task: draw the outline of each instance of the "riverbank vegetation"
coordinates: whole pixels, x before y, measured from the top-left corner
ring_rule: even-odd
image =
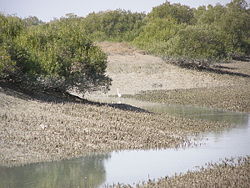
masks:
[[[220,131],[233,126],[226,123],[177,117],[163,113],[150,113],[145,110],[124,104],[114,104],[91,102],[66,93],[72,89],[82,94],[88,91],[107,90],[110,86],[112,95],[117,95],[117,88],[122,87],[122,96],[127,93],[134,94],[147,90],[159,90],[149,91],[133,96],[141,100],[145,100],[175,104],[194,105],[246,112],[250,112],[249,62],[237,62],[228,66],[217,64],[206,72],[182,69],[180,67],[163,62],[161,58],[148,55],[148,53],[163,57],[166,61],[182,66],[198,61],[198,66],[208,66],[212,63],[237,58],[243,59],[250,54],[250,13],[248,4],[243,0],[235,0],[224,6],[220,5],[194,8],[167,2],[155,8],[148,14],[120,10],[92,13],[85,17],[78,17],[73,14],[68,14],[64,17],[45,23],[34,17],[22,19],[14,16],[0,14],[0,135],[1,139],[0,158],[0,165],[9,166],[79,157],[91,152],[107,152],[128,149],[157,149],[185,147],[197,144],[195,140],[199,134],[214,131]],[[248,157],[242,164],[221,166],[186,175],[149,182],[146,186],[159,187],[184,185],[193,186],[187,183],[195,181],[197,186],[249,185],[249,161]],[[111,78],[115,79],[111,87]],[[109,64],[106,56],[110,55]],[[108,51],[105,55],[103,48]],[[115,43],[111,42],[123,42],[127,43]]]
[[[214,6],[200,7],[196,9],[192,9],[189,7],[178,4],[171,4],[167,2],[157,7],[153,8],[152,12],[148,16],[148,23],[144,28],[139,37],[135,39],[134,43],[141,47],[146,49],[154,53],[165,56],[183,57],[197,59],[221,59],[233,57],[235,55],[246,55],[249,51],[249,22],[250,16],[246,1],[235,0],[225,6],[219,5]]]
[[[247,2],[243,0],[235,0],[224,6],[219,4],[212,6],[193,8],[179,4],[172,4],[168,2],[164,3],[158,7],[154,7],[150,13],[146,14],[133,13],[121,10],[93,13],[82,19],[83,25],[86,25],[87,31],[94,40],[126,41],[131,43],[136,46],[154,54],[166,57],[212,60],[225,59],[248,55],[250,50],[250,26],[249,22],[250,18],[249,8]]]
[[[40,90],[44,91],[48,90],[55,91],[60,91],[62,94],[71,89],[76,90],[81,93],[98,89],[108,89],[111,80],[105,76],[105,71],[107,62],[107,58],[106,54],[102,52],[100,48],[94,45],[92,41],[82,32],[82,26],[69,21],[61,20],[56,21],[46,24],[42,24],[27,26],[27,20],[22,20],[16,17],[0,15],[1,34],[0,39],[1,48],[0,49],[1,58],[0,65],[0,78],[5,81],[15,84],[20,84],[23,88],[31,90]]]
[[[1,48],[0,75],[1,79],[10,80],[31,87],[36,87],[47,89],[59,90],[64,92],[70,89],[76,89],[83,93],[89,90],[94,90],[106,88],[110,85],[110,79],[105,76],[107,58],[101,50],[94,45],[94,41],[117,41],[128,42],[150,53],[164,57],[168,61],[177,64],[183,64],[183,58],[189,62],[200,65],[208,65],[215,61],[248,56],[250,51],[250,13],[248,3],[244,0],[235,0],[224,6],[219,4],[212,6],[193,8],[179,4],[173,4],[166,2],[159,6],[155,7],[148,14],[140,13],[133,13],[129,11],[121,10],[117,10],[92,13],[84,17],[78,17],[73,14],[68,14],[64,17],[50,21],[49,23],[44,23],[35,17],[31,17],[23,19],[13,16],[0,15],[0,23],[1,29],[0,42]]]

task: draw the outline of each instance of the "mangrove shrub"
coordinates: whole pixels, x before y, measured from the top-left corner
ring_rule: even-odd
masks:
[[[82,93],[89,91],[108,88],[111,80],[105,75],[107,60],[106,54],[102,52],[100,48],[94,45],[92,41],[86,36],[78,24],[73,24],[64,20],[59,20],[52,23],[26,28],[18,35],[8,41],[5,36],[6,43],[10,43],[6,47],[0,49],[0,53],[4,54],[4,58],[1,59],[0,70],[5,70],[9,65],[13,65],[14,70],[6,76],[4,77],[17,83],[21,83],[23,87],[28,87],[32,89],[53,90],[64,92],[68,91],[70,89],[75,89]]]
[[[167,46],[167,54],[174,56],[184,57],[196,59],[222,59],[226,57],[225,48],[225,47],[220,34],[215,30],[211,28],[208,25],[207,27],[203,26],[202,27],[198,26],[189,26],[184,29],[180,30],[172,39],[168,41]]]

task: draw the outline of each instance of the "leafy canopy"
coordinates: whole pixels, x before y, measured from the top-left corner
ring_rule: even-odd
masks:
[[[108,88],[111,80],[105,76],[105,72],[107,61],[106,53],[105,55],[99,47],[95,46],[91,40],[82,31],[81,25],[66,19],[54,21],[54,22],[33,27],[24,28],[17,32],[15,28],[8,30],[12,22],[6,23],[5,36],[3,37],[3,43],[8,43],[0,52],[4,55],[5,59],[1,62],[0,71],[6,69],[6,64],[10,65],[13,61],[14,71],[8,74],[8,79],[14,80],[16,82],[25,83],[28,87],[49,90],[58,90],[62,92],[65,92],[70,89],[76,89],[83,93],[87,91],[95,90],[103,88]]]

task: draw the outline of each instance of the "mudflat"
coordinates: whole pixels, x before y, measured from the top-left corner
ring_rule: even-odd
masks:
[[[104,152],[127,149],[150,149],[176,147],[186,147],[196,143],[188,137],[207,131],[219,130],[233,125],[176,117],[166,114],[160,114],[150,113],[140,109],[123,104],[116,104],[94,103],[84,100],[75,101],[64,99],[52,102],[40,99],[9,88],[0,87],[0,165],[8,166],[47,161],[58,160],[82,156],[91,152]],[[135,97],[144,100],[175,104],[188,104],[226,109],[228,110],[249,112],[249,96],[250,86],[249,77],[250,63],[236,61],[230,64],[222,64],[216,65],[218,69],[241,74],[219,74],[215,72],[186,69],[170,64],[157,57],[147,54],[123,43],[102,42],[97,44],[108,54],[108,62],[107,73],[113,80],[109,93],[92,93],[85,96],[88,100],[97,99],[102,96],[117,95],[117,88],[123,96]],[[156,187],[164,187],[166,184],[176,186],[175,181],[183,182],[187,179],[195,181],[202,173],[205,178],[198,186],[203,186],[206,178],[215,179],[219,177],[215,174],[222,174],[226,171],[231,171],[224,176],[233,177],[237,173],[236,180],[244,181],[246,176],[249,181],[249,157],[244,163],[233,166],[215,166],[214,171],[207,170],[176,177],[167,182],[163,179],[155,182],[148,182],[147,186]]]
[[[90,152],[104,152],[127,149],[143,149],[162,148],[186,146],[194,144],[187,136],[206,131],[218,130],[231,125],[224,123],[216,123],[205,121],[173,117],[166,114],[157,114],[127,110],[124,105],[110,106],[107,104],[91,104],[71,102],[66,101],[55,103],[33,100],[23,94],[17,92],[13,95],[8,95],[11,90],[0,89],[0,131],[1,142],[0,155],[0,164],[10,166],[36,162],[56,160],[81,156]]]
[[[113,80],[110,90],[106,95],[116,95],[116,89],[118,88],[121,94],[137,94],[143,91],[162,90],[171,90],[199,88],[211,88],[223,86],[232,86],[241,84],[249,86],[250,72],[249,74],[250,66],[250,62],[245,62],[233,61],[233,63],[214,64],[218,70],[245,74],[249,77],[235,76],[228,74],[219,74],[214,72],[193,70],[189,69],[181,68],[164,61],[159,57],[152,56],[134,48],[125,43],[119,43],[103,42],[98,44],[108,55],[108,60],[107,73]]]

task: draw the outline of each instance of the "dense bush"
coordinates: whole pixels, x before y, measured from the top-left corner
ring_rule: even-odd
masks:
[[[15,71],[15,63],[11,58],[10,54],[9,53],[9,47],[12,46],[13,41],[16,37],[20,35],[20,34],[24,29],[25,28],[24,24],[20,18],[12,16],[7,16],[7,17],[1,14],[0,15],[0,76],[1,78],[5,78],[7,77]]]
[[[250,55],[250,11],[249,6],[245,0],[235,0],[224,6],[220,5],[212,6],[204,6],[194,9],[178,4],[170,4],[168,1],[155,8],[147,15],[143,13],[133,13],[129,11],[118,10],[95,13],[90,14],[84,18],[78,17],[73,14],[69,14],[65,17],[58,20],[54,20],[47,24],[43,23],[36,17],[28,17],[23,20],[14,16],[5,16],[0,13],[0,78],[8,79],[32,88],[36,87],[47,89],[59,90],[64,92],[70,89],[77,89],[83,93],[89,90],[94,90],[102,88],[107,88],[110,84],[110,79],[105,76],[105,72],[107,61],[106,55],[97,47],[93,44],[92,40],[97,41],[109,40],[112,41],[125,41],[130,42],[143,49],[151,53],[167,57],[178,57],[192,59],[206,59],[206,62],[213,62],[210,60],[229,58],[236,56],[241,56]]]
[[[190,24],[194,21],[194,15],[193,11],[190,7],[179,4],[171,4],[171,3],[167,1],[161,5],[154,8],[153,9],[148,15],[149,18],[152,19],[158,18],[165,19],[173,19],[179,24],[183,23]]]
[[[115,10],[113,11],[101,12],[97,13],[93,13],[89,14],[86,18],[83,19],[84,28],[86,32],[87,35],[88,33],[92,39],[96,40],[104,40],[127,41],[131,41],[137,36],[138,36],[141,26],[144,25],[144,21],[145,14],[141,13],[133,13],[129,11],[119,10]]]
[[[35,16],[30,16],[24,19],[23,20],[24,24],[27,26],[34,26],[43,24],[44,23]]]
[[[84,92],[103,88],[107,88],[110,84],[110,80],[105,74],[107,59],[106,55],[101,51],[99,47],[93,45],[93,42],[87,38],[85,34],[81,30],[78,24],[71,23],[66,20],[61,21],[54,21],[53,23],[39,26],[26,28],[21,32],[10,40],[7,40],[7,37],[3,37],[3,42],[9,43],[6,48],[1,48],[0,53],[3,54],[0,65],[0,70],[3,76],[10,64],[14,66],[14,71],[8,74],[8,79],[21,83],[26,87],[47,90],[55,90],[64,92],[70,89],[76,89],[84,94]]]
[[[0,46],[0,78],[5,78],[7,77],[15,71],[15,62],[11,60],[11,58],[7,51],[6,52],[6,47],[2,46]]]
[[[149,21],[146,26],[145,25],[140,33],[140,34],[133,42],[135,45],[154,54],[161,55],[165,54],[167,51],[167,41],[173,37],[177,34],[179,30],[186,27],[185,24],[177,24],[175,20],[171,19],[164,19],[156,18],[156,19]]]
[[[212,6],[208,6],[207,9],[205,7],[201,7],[195,10],[195,16],[197,21],[197,25],[208,25],[212,26],[216,30],[220,32],[224,43],[226,52],[228,55],[235,54],[245,54],[250,53],[249,43],[250,35],[250,12],[248,7],[246,1],[242,0],[235,0],[225,6],[220,5]]]
[[[13,39],[21,33],[25,27],[24,23],[23,22],[20,18],[13,16],[5,16],[2,14],[0,14],[0,42],[1,44]]]
[[[189,26],[184,29],[180,30],[172,39],[168,41],[167,46],[167,54],[171,56],[175,56],[191,58],[204,59],[222,59],[226,57],[225,48],[225,47],[220,34],[215,29],[208,27],[210,26],[205,27],[205,26]]]
[[[234,0],[225,6],[217,4],[216,6],[204,6],[194,9],[178,4],[171,4],[167,2],[153,9],[146,17],[146,25],[142,27],[138,37],[134,39],[133,43],[139,47],[150,52],[151,53],[163,56],[182,57],[197,59],[218,59],[231,58],[235,56],[250,55],[250,11],[248,5],[245,0]]]

